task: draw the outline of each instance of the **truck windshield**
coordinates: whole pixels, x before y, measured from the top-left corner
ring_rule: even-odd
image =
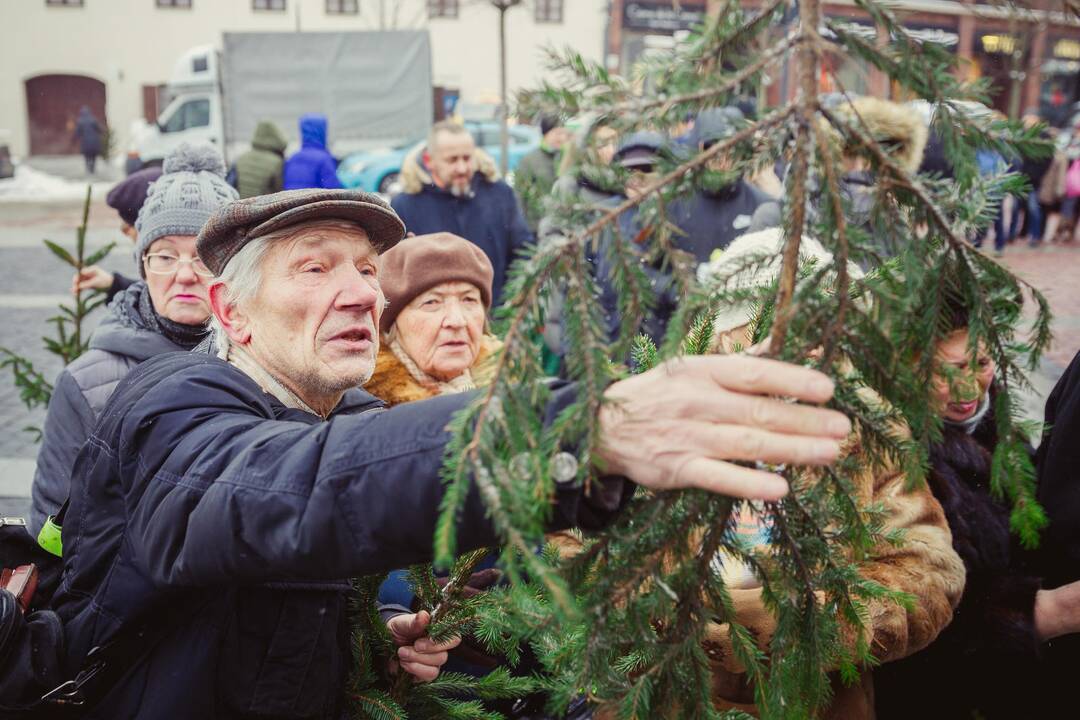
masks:
[[[167,133],[176,132],[192,128],[210,126],[210,104],[209,99],[194,99],[181,104],[177,109],[162,126],[162,130]]]

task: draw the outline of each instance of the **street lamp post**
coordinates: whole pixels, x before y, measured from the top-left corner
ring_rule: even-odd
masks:
[[[508,149],[509,141],[508,124],[506,46],[506,12],[511,8],[521,4],[523,0],[490,0],[492,5],[499,11],[499,37],[500,71],[500,173],[505,177],[508,171]]]

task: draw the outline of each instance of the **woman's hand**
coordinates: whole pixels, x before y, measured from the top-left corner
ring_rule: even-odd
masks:
[[[1036,632],[1040,640],[1045,641],[1064,635],[1080,632],[1080,580],[1051,590],[1039,590],[1036,594],[1034,612],[1034,623]]]
[[[71,291],[73,295],[77,295],[80,291],[91,290],[108,290],[112,285],[114,278],[113,274],[95,265],[91,265],[83,268],[73,276]]]
[[[827,376],[814,370],[773,360],[742,355],[689,357],[673,359],[643,374],[614,383],[605,394],[607,402],[600,413],[601,445],[597,463],[601,471],[626,477],[653,490],[695,487],[736,497],[775,500],[786,494],[788,485],[780,475],[732,463],[738,461],[778,464],[827,465],[838,459],[841,443],[851,431],[851,422],[841,413],[785,400],[820,403],[831,399],[835,386]]]
[[[459,637],[438,645],[427,636],[426,631],[431,619],[427,610],[414,614],[404,614],[393,617],[386,624],[394,641],[398,646],[397,661],[401,668],[419,681],[428,682],[435,679],[448,658],[448,651],[460,645]]]

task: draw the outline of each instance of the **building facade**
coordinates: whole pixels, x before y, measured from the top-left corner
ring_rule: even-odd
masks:
[[[134,119],[154,120],[161,105],[161,91],[181,55],[195,45],[221,46],[223,32],[305,32],[428,28],[431,39],[437,113],[457,97],[463,104],[497,103],[499,87],[498,11],[490,3],[473,0],[3,0],[0,4],[0,26],[6,30],[0,51],[0,130],[15,155],[74,153],[71,131],[75,115],[84,104],[109,125],[119,154],[127,148],[127,132]],[[609,0],[525,0],[506,12],[507,79],[510,90],[537,84],[545,75],[542,48],[570,46],[591,60],[602,61]]]
[[[1061,0],[1032,0],[1018,2],[1015,12],[996,1],[897,0],[888,5],[909,30],[925,41],[939,42],[958,56],[958,72],[971,79],[986,77],[992,82],[991,104],[997,109],[1014,117],[1028,109],[1038,107],[1044,118],[1057,125],[1065,121],[1073,103],[1080,99],[1080,19],[1064,12]],[[674,37],[721,9],[722,0],[681,0],[675,7],[670,0],[612,0],[607,61],[610,70],[624,70],[645,52],[671,46]],[[899,96],[901,89],[889,87],[887,79],[871,69],[851,62],[832,68],[848,92],[889,97]],[[873,39],[880,34],[866,13],[852,0],[827,0],[822,7],[829,17],[843,20]],[[794,93],[794,87],[783,82],[782,72],[777,74],[767,92],[767,103],[777,104],[786,93]],[[823,90],[838,90],[828,73],[822,78]],[[760,0],[741,0],[745,9],[760,7]]]

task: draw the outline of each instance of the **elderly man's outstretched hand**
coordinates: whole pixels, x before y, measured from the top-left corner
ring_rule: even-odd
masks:
[[[819,404],[831,399],[835,386],[827,376],[814,370],[782,362],[743,355],[685,357],[671,360],[645,373],[612,384],[605,395],[609,402],[600,414],[602,444],[597,463],[604,472],[626,476],[638,484],[656,490],[695,487],[732,496],[770,500],[782,497],[787,491],[786,481],[777,474],[738,465],[731,461],[762,462],[772,464],[828,465],[838,459],[841,443],[851,431],[850,421],[838,412],[776,398]]]
[[[398,615],[387,621],[388,630],[398,647],[397,660],[402,669],[415,677],[417,681],[427,682],[435,679],[448,658],[448,651],[460,645],[460,638],[455,638],[441,644],[435,643],[427,634],[427,628],[431,620],[430,613],[422,611],[418,613]]]

